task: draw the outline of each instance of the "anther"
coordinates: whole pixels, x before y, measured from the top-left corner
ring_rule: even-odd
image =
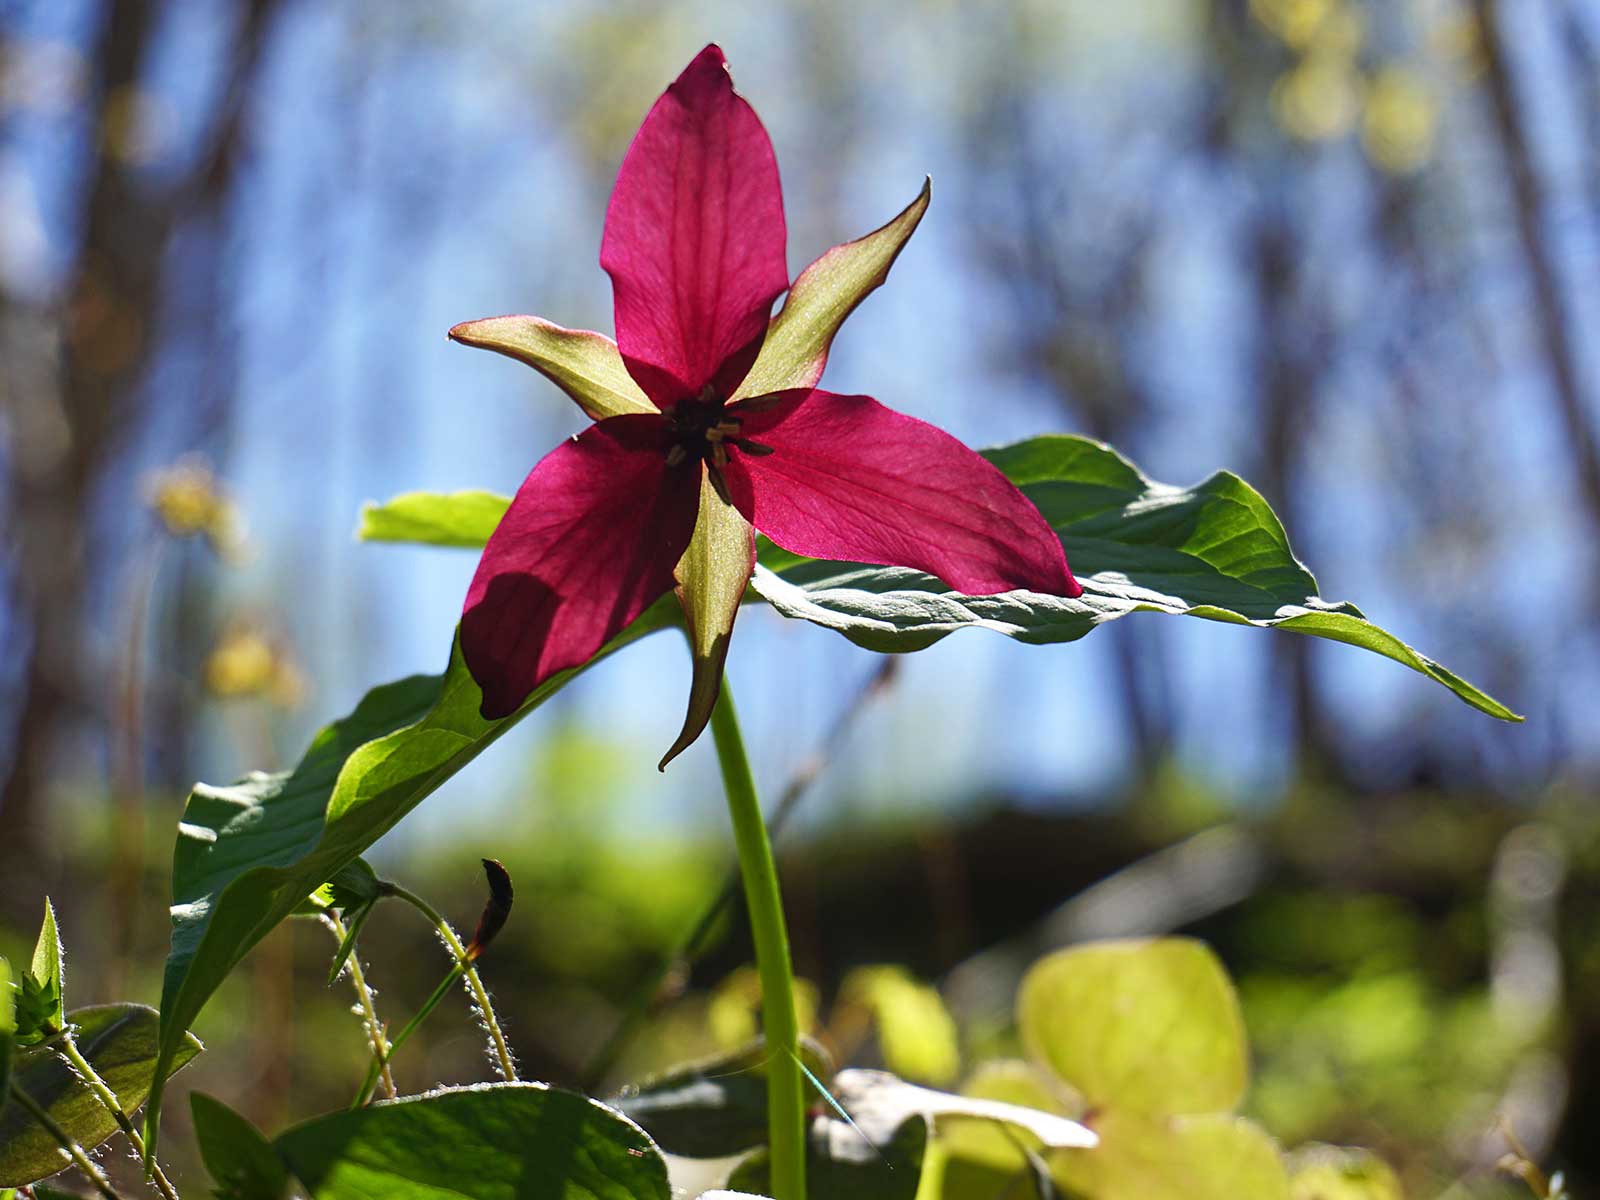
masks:
[[[733,439],[732,444],[748,454],[759,457],[774,454],[774,448],[746,438]]]
[[[725,444],[719,440],[711,444],[711,456],[713,465],[719,468],[727,466],[728,460],[728,452]]]
[[[666,462],[669,467],[677,467],[686,461],[688,456],[687,452],[681,444],[673,444],[668,450],[666,456]]]
[[[718,466],[713,465],[707,468],[707,477],[718,496],[726,504],[732,506],[733,502],[722,473]]]

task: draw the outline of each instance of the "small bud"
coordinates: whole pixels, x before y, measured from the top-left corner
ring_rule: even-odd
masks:
[[[513,888],[509,874],[501,863],[485,857],[482,861],[488,884],[490,894],[466,952],[468,961],[475,961],[504,926],[509,916],[513,902]]]

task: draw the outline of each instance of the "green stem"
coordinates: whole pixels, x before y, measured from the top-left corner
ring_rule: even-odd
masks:
[[[63,1153],[83,1173],[106,1200],[120,1200],[109,1179],[87,1154],[42,1106],[13,1082],[9,1089],[9,1096],[52,1136]]]
[[[385,1031],[376,1011],[373,995],[365,979],[357,950],[353,947],[344,965],[349,974],[361,1008],[373,1054],[373,1065],[384,1086],[387,1096],[392,1099],[398,1094],[389,1065],[392,1049],[386,1038]],[[330,910],[322,915],[322,920],[342,947],[349,933],[341,918]]]
[[[61,1040],[59,1051],[111,1116],[128,1139],[139,1161],[145,1168],[148,1176],[165,1200],[179,1200],[177,1193],[157,1162],[147,1151],[146,1144],[117,1097],[79,1050],[69,1030]]]
[[[397,884],[385,883],[383,888],[387,893],[412,905],[432,921],[444,941],[455,957],[483,1019],[503,1078],[510,1082],[518,1079],[514,1058],[499,1024],[489,996],[466,948],[448,922],[424,900]]]
[[[805,1200],[805,1102],[799,1054],[799,1031],[794,999],[793,975],[777,872],[729,686],[725,679],[710,721],[732,820],[762,990],[764,1032],[769,1058],[767,1066],[770,1184],[774,1200]]]

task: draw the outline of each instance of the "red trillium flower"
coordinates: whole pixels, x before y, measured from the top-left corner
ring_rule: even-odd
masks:
[[[606,214],[600,262],[613,281],[616,341],[528,317],[492,318],[456,326],[452,338],[519,358],[555,380],[596,422],[535,465],[487,545],[465,601],[460,637],[465,663],[483,691],[482,714],[491,720],[512,714],[552,674],[584,663],[663,594],[676,588],[685,610],[696,666],[688,718],[668,760],[696,738],[709,718],[735,614],[755,563],[754,529],[801,556],[918,568],[968,595],[1026,590],[1074,597],[1082,593],[1067,567],[1061,543],[1034,506],[992,465],[946,433],[864,397],[816,389],[833,334],[848,313],[881,281],[927,205],[927,192],[885,228],[827,253],[789,287],[781,190],[773,146],[752,107],[735,92],[720,48],[708,45],[654,105],[626,154]],[[786,305],[769,321],[773,301],[788,289]]]

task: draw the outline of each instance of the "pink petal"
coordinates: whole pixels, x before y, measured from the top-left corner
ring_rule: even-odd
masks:
[[[914,568],[936,576],[958,591],[979,596],[1019,589],[1076,598],[1082,591],[1068,569],[1061,542],[1035,506],[990,462],[934,426],[888,409],[869,397],[797,389],[729,406],[728,414],[743,417],[741,435],[772,450],[761,457],[735,449],[724,472],[732,499],[753,525],[782,547],[807,556]]]
[[[690,542],[698,509],[701,471],[693,462],[669,469],[666,463],[663,418],[652,413],[606,419],[550,453],[532,469],[485,549],[465,602],[460,635],[465,662],[483,692],[482,713],[489,720],[512,714],[539,684],[560,670],[581,665],[674,584],[674,569]]]
[[[787,287],[786,234],[777,164],[769,137],[749,104],[734,91],[722,51],[713,44],[702,51],[654,105],[627,152],[609,203],[600,260],[613,281],[617,342],[630,372],[655,403],[664,409],[713,381],[722,395],[729,395],[748,370],[760,346],[774,299]]]

